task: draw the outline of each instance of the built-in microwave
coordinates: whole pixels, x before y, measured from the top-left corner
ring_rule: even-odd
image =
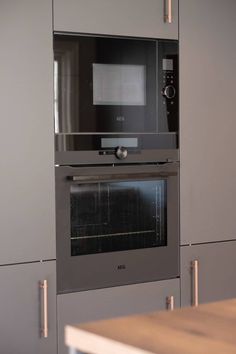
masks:
[[[100,36],[96,35],[65,34],[55,33],[54,38],[54,101],[55,125],[56,164],[80,164],[108,163],[117,162],[117,158],[122,162],[132,163],[139,162],[170,160],[177,160],[178,132],[178,42],[174,40],[164,40],[140,38]]]

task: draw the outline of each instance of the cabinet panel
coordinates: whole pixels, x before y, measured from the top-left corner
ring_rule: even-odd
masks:
[[[179,308],[179,299],[180,295],[179,284],[179,279],[131,285],[126,286],[109,288],[62,295],[58,295],[57,299],[58,313],[58,354],[65,354],[68,352],[68,348],[64,344],[64,328],[66,324],[70,324],[96,320],[104,318],[108,318],[127,315],[134,313],[139,313],[166,309],[166,297],[170,296],[174,296],[175,306]]]
[[[231,241],[229,242],[224,242],[181,247],[181,306],[187,306],[191,305],[193,298],[193,292],[194,288],[193,283],[193,275],[191,267],[191,262],[197,259],[199,264],[198,269],[198,287],[199,303],[204,303],[236,297],[236,275],[235,271],[236,267],[236,241]]]
[[[56,340],[56,270],[55,261],[50,262],[34,263],[10,266],[4,266],[0,267],[0,281],[1,285],[0,294],[0,353],[9,354],[15,353],[20,354],[56,354],[57,345]],[[48,280],[48,338],[41,338],[40,330],[42,323],[42,291],[39,287],[39,281]]]
[[[164,21],[165,5],[168,0],[149,0],[148,2],[144,0],[58,0],[54,0],[54,30],[58,31],[107,34],[112,35],[120,35],[156,38],[163,38],[178,39],[178,0],[172,0],[172,22],[171,24]]]
[[[32,261],[55,258],[54,173],[54,139],[53,116],[53,62],[52,39],[52,5],[50,0],[20,0],[2,0],[1,4],[0,19],[1,24],[0,39],[2,49],[0,59],[0,75],[1,79],[0,88],[1,103],[0,108],[1,135],[0,146],[1,151],[0,158],[1,173],[0,178],[0,207],[1,211],[0,222],[0,264],[5,264]]]
[[[180,0],[180,80],[180,151],[181,169],[180,173],[181,237],[181,244],[209,242],[236,239],[235,208],[236,190],[235,186],[236,174],[236,164],[232,162],[233,153],[236,149],[235,131],[236,127],[235,113],[236,59],[236,26],[236,0]]]

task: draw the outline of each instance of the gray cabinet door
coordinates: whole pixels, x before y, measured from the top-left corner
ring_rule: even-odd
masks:
[[[52,7],[51,0],[2,0],[0,7],[0,21],[1,25],[0,38],[1,47],[0,64],[0,95],[1,99],[0,114],[1,137],[0,142],[0,164],[1,168],[0,181],[0,264],[7,264],[55,258],[54,193],[54,139],[53,116],[53,62],[52,39]]]
[[[181,214],[181,244],[197,243],[236,239],[235,207],[236,193],[235,183],[236,179],[236,165],[234,161],[234,154],[236,150],[236,141],[235,137],[236,125],[235,113],[236,61],[236,0],[179,0],[180,31],[179,33],[180,47],[180,158],[181,162],[180,181],[181,192],[180,196]]]
[[[188,306],[192,304],[194,299],[194,273],[192,269],[191,264],[194,260],[198,260],[198,291],[199,303],[204,303],[236,297],[236,275],[235,271],[236,267],[236,241],[231,241],[227,242],[224,242],[190,246],[185,246],[181,247],[181,306]]]
[[[54,31],[75,32],[115,35],[135,36],[139,37],[162,38],[167,38],[178,39],[178,0],[171,0],[172,6],[172,23],[164,22],[164,15],[168,7],[168,0],[104,0],[54,0]]]
[[[0,352],[6,354],[56,354],[57,347],[56,334],[56,269],[55,261],[47,261],[49,262],[24,264],[20,265],[4,266],[0,266],[0,283],[1,285],[0,292]],[[43,308],[43,292],[40,288],[40,284],[43,280],[47,280],[48,284],[48,338],[41,338],[41,329],[43,325],[43,318],[42,314]]]
[[[179,307],[180,298],[179,279],[174,279],[170,280],[138,284],[81,292],[62,295],[58,295],[57,299],[58,313],[58,354],[67,354],[68,350],[64,343],[64,329],[65,325],[70,324],[98,320],[100,319],[152,311],[162,310],[167,308],[166,299],[167,297],[174,296],[175,307]]]

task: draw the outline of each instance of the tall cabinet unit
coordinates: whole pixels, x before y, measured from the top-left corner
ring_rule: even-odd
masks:
[[[0,264],[9,264],[50,259],[55,259],[55,253],[54,160],[53,96],[53,65],[52,32],[52,5],[50,0],[37,1],[23,0],[2,0],[1,4],[0,19],[1,24],[0,39],[2,48],[0,59],[0,83],[1,103],[0,107],[1,125],[1,145],[0,163],[1,167],[0,200]]]
[[[118,36],[124,36],[150,38],[178,39],[178,0],[167,1],[163,0],[119,0],[54,0],[54,31],[64,33],[79,33]],[[67,349],[64,344],[64,326],[68,323],[76,323],[129,314],[170,308],[171,299],[174,299],[175,306],[178,307],[180,302],[180,290],[179,279],[171,279],[167,280],[102,289],[64,294],[57,295],[58,326],[58,354],[67,354]],[[169,3],[173,6],[168,7]]]
[[[236,52],[236,44],[235,40],[236,32],[236,2],[232,0],[227,0],[223,2],[219,0],[180,0],[179,4],[180,18],[179,22],[180,50],[180,156],[181,163],[180,180],[180,206],[181,244],[186,246],[181,249],[182,286],[182,304],[190,304],[190,291],[191,283],[189,279],[190,268],[189,263],[190,259],[198,261],[199,269],[199,280],[198,289],[200,302],[205,302],[222,298],[236,296],[236,290],[231,281],[235,271],[235,254],[229,251],[235,249],[236,230],[234,202],[236,198],[235,182],[236,178],[236,165],[232,162],[236,145],[235,132],[236,124],[235,120]],[[224,297],[221,291],[224,283]]]
[[[0,7],[0,21],[1,25],[0,38],[1,45],[0,66],[0,85],[1,103],[0,107],[1,133],[0,145],[1,149],[0,160],[1,169],[0,182],[0,277],[1,281],[0,300],[0,352],[7,353],[17,352],[27,354],[56,353],[56,325],[55,302],[56,295],[55,282],[55,248],[54,161],[53,96],[53,61],[52,38],[52,5],[51,0],[10,0],[2,0]],[[49,327],[48,338],[43,338],[39,332],[41,311],[43,311],[42,297],[39,282],[46,280],[48,285],[48,296],[43,299],[48,301],[48,323]]]

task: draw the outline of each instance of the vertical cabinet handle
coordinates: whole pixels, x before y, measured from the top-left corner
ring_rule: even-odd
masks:
[[[44,338],[48,338],[48,284],[47,280],[42,280],[44,281],[40,282],[40,287],[42,294],[42,311],[43,315],[41,331],[41,336]]]
[[[167,310],[172,311],[174,310],[174,296],[169,296],[167,297],[166,298],[166,306]]]
[[[192,276],[192,306],[193,306],[197,307],[199,304],[199,261],[197,260],[195,260],[191,262]]]
[[[164,21],[170,24],[172,23],[172,0],[164,0]]]

